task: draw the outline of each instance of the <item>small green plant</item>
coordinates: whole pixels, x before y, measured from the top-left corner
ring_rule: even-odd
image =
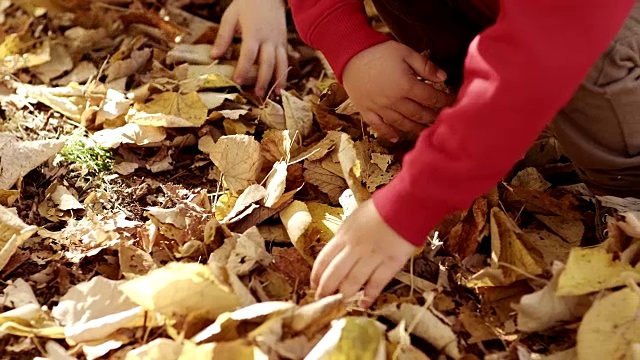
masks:
[[[111,172],[113,167],[114,162],[113,155],[110,149],[101,147],[96,144],[90,139],[83,136],[72,135],[67,141],[67,142],[59,154],[63,159],[69,162],[83,167],[94,173],[104,173]]]

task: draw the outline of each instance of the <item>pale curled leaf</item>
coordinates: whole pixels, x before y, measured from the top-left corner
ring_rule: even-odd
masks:
[[[271,172],[267,179],[266,194],[264,201],[264,206],[271,208],[276,205],[284,193],[286,186],[287,170],[288,166],[285,161],[280,161],[275,163]]]
[[[531,332],[542,331],[565,322],[580,318],[589,307],[591,303],[590,299],[585,296],[566,296],[560,297],[557,293],[558,280],[560,275],[564,269],[564,265],[556,261],[553,267],[554,275],[550,282],[543,288],[531,294],[523,296],[518,304],[514,304],[513,307],[517,312],[517,326],[520,331]]]
[[[56,154],[64,145],[64,140],[52,140],[20,141],[12,135],[4,133],[0,133],[0,172],[0,189],[10,189],[18,179],[26,174]]]
[[[387,305],[380,310],[380,314],[397,324],[404,320],[409,326],[413,334],[427,341],[437,348],[443,350],[446,355],[458,360],[461,356],[458,346],[458,338],[449,325],[445,324],[440,318],[433,314],[431,310],[412,304],[404,303],[400,305],[396,304],[391,304]]]
[[[110,148],[116,148],[123,144],[135,144],[141,146],[157,144],[166,138],[166,130],[160,127],[144,126],[133,123],[129,123],[114,129],[105,129],[98,131],[92,135],[92,139],[100,146]]]

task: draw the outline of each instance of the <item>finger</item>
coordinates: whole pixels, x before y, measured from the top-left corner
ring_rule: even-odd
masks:
[[[254,64],[258,54],[258,44],[250,39],[243,39],[241,49],[240,56],[236,68],[234,75],[234,81],[239,84],[242,84],[250,72],[253,64]]]
[[[454,100],[454,96],[441,91],[428,84],[419,81],[415,81],[407,96],[425,107],[438,111],[444,107],[452,104]]]
[[[277,92],[285,88],[287,84],[288,63],[287,50],[283,47],[278,47],[276,54],[276,70],[275,87]]]
[[[384,289],[387,284],[391,281],[397,272],[395,267],[386,265],[382,262],[373,272],[364,288],[364,299],[359,301],[359,305],[365,308],[370,307]]]
[[[274,73],[275,64],[276,60],[276,56],[275,49],[270,45],[264,44],[260,47],[259,60],[259,66],[257,79],[255,89],[256,94],[261,97],[264,96],[267,87]]]
[[[347,248],[343,248],[338,254],[330,263],[322,275],[316,292],[316,298],[320,298],[334,294],[337,291],[340,284],[354,266],[359,257]]]
[[[399,130],[406,133],[419,134],[425,127],[419,123],[415,122],[396,111],[391,109],[384,109],[381,113],[386,123]]]
[[[234,12],[226,12],[221,19],[221,23],[216,36],[213,47],[211,55],[214,58],[219,58],[225,53],[232,42],[236,31],[237,25],[237,18]]]
[[[415,101],[408,98],[405,98],[399,102],[395,109],[403,115],[413,121],[420,124],[426,125],[431,123],[436,119],[437,113],[433,110],[429,108],[423,106]]]
[[[417,75],[425,79],[435,82],[442,82],[446,80],[447,76],[445,72],[430,61],[424,56],[414,51],[410,51],[405,57],[405,60]]]
[[[399,141],[399,136],[397,132],[393,128],[383,121],[383,119],[378,115],[372,112],[361,112],[364,121],[373,128],[379,136],[390,140],[394,142]]]
[[[350,298],[356,294],[364,285],[371,276],[375,269],[382,263],[378,259],[366,258],[360,258],[342,282],[340,286],[340,293],[342,293],[346,299]]]
[[[312,271],[310,280],[313,288],[317,288],[321,277],[330,263],[336,256],[344,247],[344,242],[337,241],[334,239],[327,244],[321,251],[314,263]]]

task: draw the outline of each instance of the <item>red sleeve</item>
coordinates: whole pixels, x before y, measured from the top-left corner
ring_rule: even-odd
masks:
[[[342,72],[348,61],[361,51],[390,39],[390,38],[372,29],[369,24],[365,10],[363,0],[289,0],[290,5],[297,30],[301,37],[306,43],[322,52],[336,74],[338,81],[342,82]]]
[[[422,244],[431,229],[448,213],[468,207],[474,198],[487,191],[498,182],[515,162],[521,159],[536,137],[568,101],[592,66],[614,38],[630,12],[636,0],[520,0],[501,2],[500,13],[496,24],[483,32],[471,43],[465,63],[463,84],[456,104],[441,113],[435,124],[421,135],[415,147],[405,158],[402,171],[390,184],[374,194],[374,203],[387,223],[403,237],[414,244]]]

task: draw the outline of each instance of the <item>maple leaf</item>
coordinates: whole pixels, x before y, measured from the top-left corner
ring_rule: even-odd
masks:
[[[191,92],[183,95],[175,92],[166,92],[159,95],[151,102],[141,105],[138,111],[130,111],[128,115],[128,121],[140,125],[170,127],[197,127],[202,125],[206,121],[207,113],[207,108],[202,101],[196,92]]]

